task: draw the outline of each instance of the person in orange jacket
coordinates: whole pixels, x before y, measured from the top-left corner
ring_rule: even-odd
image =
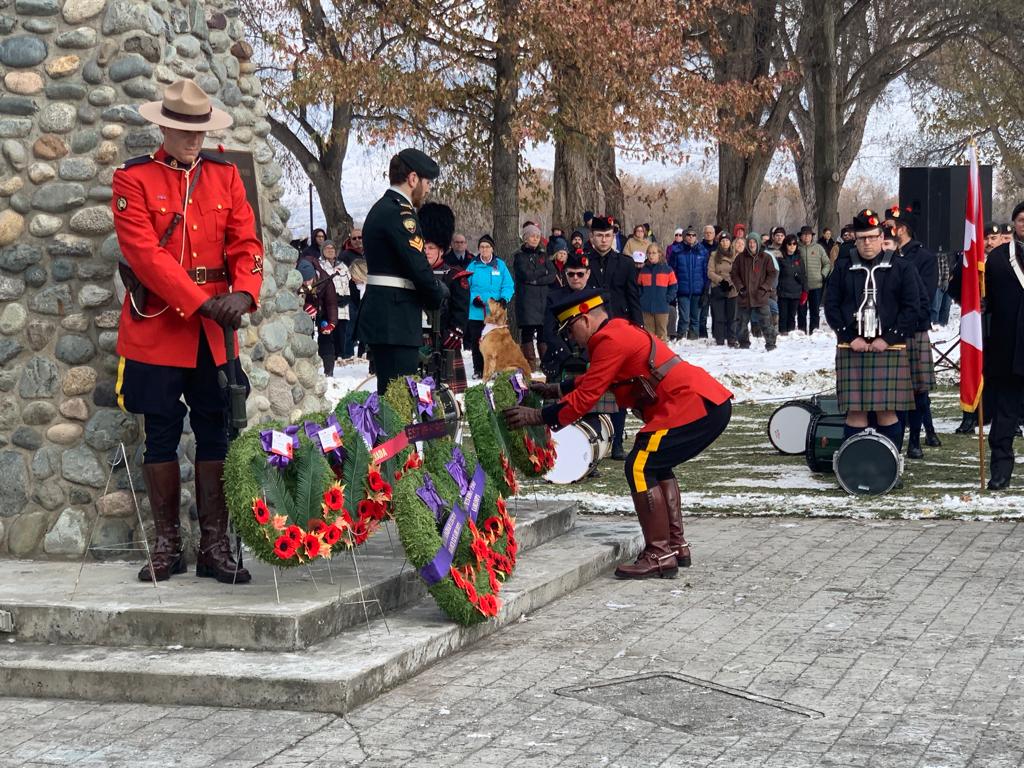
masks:
[[[121,273],[128,289],[119,323],[116,392],[121,409],[144,416],[146,443],[143,472],[154,519],[156,539],[149,563],[139,573],[140,580],[162,580],[187,571],[179,530],[180,476],[177,450],[187,414],[196,440],[195,465],[196,495],[201,535],[196,574],[230,583],[248,583],[251,575],[234,562],[227,537],[227,512],[223,490],[223,467],[228,444],[225,414],[228,404],[217,375],[231,365],[239,382],[249,385],[237,359],[226,360],[225,332],[234,333],[246,313],[256,309],[262,284],[263,250],[238,169],[217,154],[201,151],[207,131],[228,128],[233,120],[225,111],[213,108],[207,95],[193,81],[181,80],[168,87],[162,100],[143,104],[138,112],[160,128],[164,140],[157,152],[127,161],[112,177],[112,210],[121,255]]]
[[[647,330],[622,318],[610,319],[598,290],[585,290],[551,308],[560,324],[559,331],[588,349],[590,366],[584,374],[557,384],[530,384],[541,396],[560,399],[540,409],[521,406],[504,411],[510,428],[544,424],[556,429],[574,422],[590,411],[605,391],[612,390],[620,407],[633,408],[644,423],[625,462],[625,472],[646,545],[634,564],[620,564],[615,573],[618,578],[675,577],[678,567],[691,565],[691,554],[683,533],[680,492],[673,470],[678,465],[698,455],[721,435],[730,420],[732,393],[701,368],[687,363]]]

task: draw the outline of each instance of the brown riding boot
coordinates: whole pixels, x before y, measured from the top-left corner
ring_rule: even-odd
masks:
[[[659,485],[665,498],[669,516],[669,547],[675,553],[677,561],[679,567],[686,568],[691,566],[691,555],[688,542],[685,540],[682,520],[680,491],[676,478],[659,481]]]
[[[180,468],[177,461],[143,464],[143,473],[154,522],[155,541],[151,551],[152,573],[148,562],[138,573],[139,581],[167,581],[171,575],[187,573],[187,567],[182,550],[180,531]]]
[[[675,555],[669,544],[669,514],[663,492],[660,486],[656,485],[649,488],[646,492],[633,494],[633,500],[645,541],[645,547],[633,564],[622,564],[615,569],[615,576],[622,579],[663,578],[673,578],[677,575],[678,567]]]
[[[243,584],[251,580],[251,573],[237,565],[232,554],[227,534],[228,515],[223,490],[223,461],[200,461],[195,463],[195,482],[200,531],[200,548],[197,560],[196,576],[216,578],[219,582]]]

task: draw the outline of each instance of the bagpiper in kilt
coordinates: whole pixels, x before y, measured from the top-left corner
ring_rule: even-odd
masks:
[[[929,393],[935,384],[934,366],[929,332],[931,325],[931,307],[938,288],[938,259],[915,236],[919,212],[909,207],[894,206],[887,211],[886,218],[891,221],[898,246],[900,259],[912,265],[920,281],[921,300],[918,320],[913,337],[908,338],[908,349],[910,356],[915,405],[907,411],[909,434],[907,457],[912,459],[923,458],[924,454],[921,448],[920,437],[922,425],[926,434],[925,445],[936,447],[941,445],[933,426]]]
[[[856,234],[856,249],[839,257],[827,286],[825,301],[826,320],[836,333],[838,344],[836,359],[837,389],[840,409],[846,412],[845,437],[850,437],[866,428],[873,413],[875,429],[901,448],[903,429],[896,413],[913,405],[911,370],[906,341],[915,333],[920,303],[919,280],[911,265],[891,251],[883,251],[881,217],[870,209],[864,209],[854,217],[853,228]]]

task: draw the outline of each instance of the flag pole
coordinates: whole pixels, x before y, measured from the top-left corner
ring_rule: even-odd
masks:
[[[985,456],[984,437],[985,433],[984,426],[984,413],[982,399],[979,399],[977,410],[979,429],[979,447],[980,490],[985,491]]]

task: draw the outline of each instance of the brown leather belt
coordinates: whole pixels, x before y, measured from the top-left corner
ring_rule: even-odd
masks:
[[[208,269],[204,267],[199,267],[187,271],[188,276],[198,285],[202,285],[211,282],[228,282],[229,277],[227,269],[220,268]]]

